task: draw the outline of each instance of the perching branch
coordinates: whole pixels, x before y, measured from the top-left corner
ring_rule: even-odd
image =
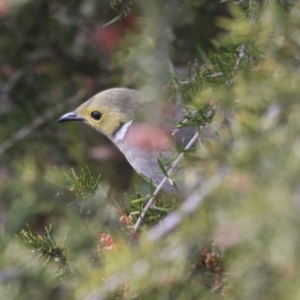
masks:
[[[169,177],[165,176],[161,182],[157,187],[153,193],[151,197],[143,209],[133,229],[133,234],[136,233],[141,223],[147,212],[152,205],[156,197],[165,183],[169,178]],[[172,164],[170,168],[167,173],[168,176],[170,176],[174,171],[176,167],[184,155],[184,152],[181,152],[177,158]],[[196,140],[197,140],[199,135],[198,132],[197,132],[190,141],[184,149],[185,150],[187,150],[191,148]]]
[[[218,186],[223,180],[225,176],[228,172],[225,172],[222,174],[214,177],[209,180],[209,182],[203,182],[200,187],[193,192],[183,203],[179,209],[171,213],[156,226],[149,231],[147,235],[148,239],[152,241],[156,241],[162,239],[166,235],[170,233],[183,221],[185,217],[191,215],[204,200],[208,194]]]

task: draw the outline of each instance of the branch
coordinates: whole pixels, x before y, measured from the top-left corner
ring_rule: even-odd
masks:
[[[210,182],[202,183],[200,187],[193,192],[183,203],[179,209],[171,213],[156,226],[149,231],[147,235],[148,239],[152,241],[156,241],[162,239],[166,235],[172,232],[184,219],[186,217],[194,213],[199,205],[203,202],[207,195],[219,185],[223,180],[225,176],[228,172],[227,171],[222,174],[214,177],[208,181]]]
[[[234,68],[232,74],[232,78],[235,74],[235,73],[239,67],[242,60],[244,59],[247,48],[247,44],[245,43],[243,43],[239,52]]]
[[[218,78],[223,76],[223,72],[217,72],[212,74],[206,75],[204,77],[212,79],[214,78]]]
[[[243,43],[237,57],[234,68],[233,69],[231,74],[231,78],[226,81],[226,85],[230,85],[233,81],[234,76],[240,65],[245,56],[245,53],[247,49],[247,44],[245,43]]]
[[[133,229],[133,234],[136,233],[141,223],[147,212],[152,205],[156,197],[165,183],[169,178],[168,176],[171,175],[174,171],[179,162],[182,158],[184,156],[184,152],[181,152],[177,158],[172,164],[170,168],[167,173],[167,177],[166,175],[161,182],[157,187],[153,193],[151,197],[143,209]],[[184,149],[185,150],[186,150],[190,149],[196,140],[198,139],[199,133],[197,132],[190,141]]]
[[[17,142],[21,140],[27,136],[31,131],[37,128],[45,123],[50,119],[52,119],[55,115],[64,110],[66,106],[70,104],[77,103],[80,99],[84,97],[86,93],[83,89],[81,89],[74,95],[64,102],[63,103],[59,103],[53,108],[48,110],[42,115],[36,118],[32,121],[20,129],[16,132],[8,139],[1,144],[0,145],[0,155],[1,155],[14,145]]]
[[[24,70],[20,69],[18,70],[16,70],[10,77],[5,84],[2,85],[0,91],[0,101],[7,102],[9,101],[9,94],[12,88],[17,82],[25,73]],[[3,113],[2,111],[1,114]]]

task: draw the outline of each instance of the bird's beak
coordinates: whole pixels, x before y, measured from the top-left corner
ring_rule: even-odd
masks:
[[[57,121],[58,122],[76,121],[84,121],[84,119],[76,116],[76,112],[71,112],[67,113],[60,117]]]

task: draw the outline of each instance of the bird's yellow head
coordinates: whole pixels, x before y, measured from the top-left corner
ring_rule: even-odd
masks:
[[[104,134],[110,137],[124,124],[136,118],[139,112],[139,94],[137,91],[125,88],[112,88],[99,93],[94,96],[80,106],[73,112],[68,113],[62,116],[57,122],[74,121],[83,121],[87,124]]]

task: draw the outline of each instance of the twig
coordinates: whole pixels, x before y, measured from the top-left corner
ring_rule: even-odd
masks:
[[[10,148],[17,142],[21,140],[27,136],[31,131],[42,125],[47,121],[52,118],[57,114],[65,109],[66,106],[77,102],[82,98],[83,98],[86,93],[84,90],[79,90],[77,93],[64,102],[63,103],[59,103],[53,108],[48,110],[42,115],[36,118],[31,122],[26,125],[13,134],[10,138],[3,142],[0,146],[0,155],[7,151]]]
[[[231,79],[230,79],[225,83],[229,84],[234,76],[236,71],[237,71],[243,59],[244,59],[247,48],[247,44],[245,43],[243,43],[238,53],[236,61],[233,69],[231,73]],[[223,72],[217,72],[212,74],[206,75],[204,75],[204,77],[214,79],[212,78],[216,78],[220,77],[224,75]]]
[[[241,62],[244,58],[245,57],[245,53],[247,49],[247,44],[245,43],[243,43],[239,52],[238,55],[234,68],[232,73],[232,77],[234,76],[237,69],[238,69]]]
[[[1,86],[0,99],[2,101],[8,101],[9,95],[9,93],[12,88],[21,77],[25,74],[24,70],[20,69],[18,70],[17,70],[12,74],[7,82]]]
[[[205,197],[223,181],[224,177],[228,172],[226,172],[221,175],[218,175],[210,179],[209,182],[202,183],[200,187],[191,194],[183,203],[179,209],[171,213],[164,219],[155,227],[150,230],[147,235],[148,239],[152,241],[156,241],[162,239],[166,235],[170,233],[183,221],[185,217],[194,213],[198,206],[204,201]]]
[[[133,234],[136,233],[141,223],[147,212],[152,205],[156,197],[161,189],[165,183],[169,178],[168,176],[171,175],[175,169],[177,165],[184,155],[184,152],[181,152],[177,158],[172,164],[170,168],[167,173],[168,177],[166,175],[157,187],[153,193],[151,197],[143,209],[133,229]],[[190,149],[196,140],[198,139],[199,133],[197,132],[189,142],[184,149],[185,150],[186,150]]]
[[[213,79],[214,78],[222,77],[223,76],[223,72],[218,72],[210,74],[206,75],[203,75],[204,77]]]
[[[231,78],[226,81],[226,85],[230,85],[233,81],[234,76],[240,65],[245,56],[245,53],[247,49],[247,44],[245,43],[243,43],[241,47],[236,60],[235,65],[231,73]]]

